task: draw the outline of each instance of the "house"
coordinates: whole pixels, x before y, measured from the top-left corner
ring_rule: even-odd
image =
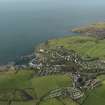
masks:
[[[44,49],[39,49],[39,52],[42,53],[44,52]]]

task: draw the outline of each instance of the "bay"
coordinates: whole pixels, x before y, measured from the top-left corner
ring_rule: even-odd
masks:
[[[103,0],[54,0],[0,0],[0,64],[7,63],[7,62],[15,60],[16,58],[21,56],[24,55],[30,54],[38,44],[49,39],[56,38],[72,34],[70,31],[71,29],[79,26],[93,23],[103,21],[105,20],[105,11],[104,13],[105,7],[105,1]]]

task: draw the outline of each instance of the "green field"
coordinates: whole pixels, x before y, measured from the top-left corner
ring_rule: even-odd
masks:
[[[88,97],[84,102],[83,105],[105,105],[105,80],[102,82],[102,86],[98,87],[90,92],[89,96]],[[105,76],[104,77],[105,79]]]
[[[0,105],[8,105],[8,100],[12,98],[14,100],[11,105],[35,105],[39,100],[39,99],[50,91],[54,89],[65,87],[71,86],[72,84],[72,80],[70,75],[54,75],[43,77],[31,77],[33,72],[32,70],[20,70],[16,75],[14,71],[6,72],[1,72],[0,75]],[[55,99],[48,99],[50,100],[41,101],[40,105],[62,105],[62,104],[59,100]],[[22,92],[23,90],[28,93],[28,95],[32,96],[34,98],[31,100],[27,100],[27,96],[26,98],[24,94],[22,94]],[[70,103],[66,105],[76,105],[76,103],[71,100],[66,103]],[[68,98],[64,98],[66,99],[62,99],[65,103]],[[14,94],[14,90],[17,89],[17,90]]]
[[[49,99],[40,101],[41,98],[45,96],[51,91],[55,89],[72,86],[72,79],[70,74],[55,74],[41,77],[35,76],[33,78],[33,74],[36,71],[28,69],[30,70],[21,70],[17,72],[16,71],[0,72],[0,105],[8,105],[9,100],[13,100],[12,101],[11,105],[79,105],[81,104],[78,104],[68,97],[62,97]],[[81,36],[77,35],[79,36],[68,36],[63,38],[51,40],[49,40],[47,45],[45,47],[45,45],[42,47],[49,48],[50,48],[58,46],[63,46],[67,49],[71,50],[71,49],[77,52],[82,56],[88,57],[87,56],[95,58],[105,59],[105,39],[101,40],[98,39],[94,37]],[[82,105],[105,105],[105,75],[102,75],[97,78],[102,81],[102,85],[96,88],[90,92],[87,92],[88,96],[85,101],[78,100],[78,102],[84,103]],[[85,97],[81,98],[84,99],[85,99]]]
[[[40,105],[64,105],[62,104],[71,105],[79,105],[70,99],[68,98],[64,98],[66,99],[62,99],[62,103],[60,100],[55,99],[51,99],[44,101],[41,102]],[[29,102],[13,102],[12,105],[35,105],[35,101],[31,101]],[[2,105],[6,105],[8,104],[4,104]],[[0,105],[1,105],[1,104],[0,103]]]
[[[71,49],[77,52],[81,55],[93,57],[97,57],[103,59],[105,58],[105,39],[101,40],[99,40],[94,37],[80,36],[74,35],[76,36],[69,36],[62,38],[51,40],[47,41],[50,43],[48,43],[48,47],[61,46],[63,46],[68,49]]]
[[[71,80],[69,76],[63,75],[55,75],[51,76],[43,77],[33,78],[32,81],[32,88],[33,86],[37,95],[37,97],[41,97],[42,96],[51,90],[56,89],[62,87],[71,86]]]
[[[13,98],[14,100],[11,105],[35,105],[41,97],[47,93],[51,90],[62,87],[71,86],[72,84],[72,80],[70,76],[71,75],[55,75],[43,77],[37,77],[31,78],[31,74],[34,72],[31,70],[25,70],[27,71],[22,70],[15,74],[15,72],[4,72],[0,73],[0,105],[8,105],[8,99],[13,96],[15,98]],[[99,80],[102,80],[102,86],[98,87],[90,92],[88,97],[84,102],[82,105],[104,105],[105,103],[105,76],[103,75],[98,77]],[[76,103],[68,97],[62,97],[59,99],[54,98],[42,101],[41,101],[39,105],[79,105]],[[26,90],[28,94],[35,98],[32,100],[26,100],[24,96],[22,98],[21,93],[18,92],[14,94],[16,95],[11,94],[15,88],[16,89],[19,88],[17,89],[33,88],[33,90]]]
[[[105,58],[105,39],[100,40],[94,37],[85,36],[77,35],[79,36],[75,35],[77,36],[69,36],[62,38],[57,39],[49,40],[47,45],[45,45],[45,47],[50,48],[52,48],[58,46],[63,46],[67,49],[71,50],[71,49],[75,51],[81,55],[82,56],[86,57],[99,58],[104,60]],[[97,78],[102,81],[102,85],[94,89],[90,92],[87,92],[88,97],[87,97],[85,101],[83,99],[83,103],[80,105],[105,105],[105,75],[101,75],[101,76]],[[85,98],[86,97],[82,98],[85,99]],[[68,104],[71,105],[73,104]]]

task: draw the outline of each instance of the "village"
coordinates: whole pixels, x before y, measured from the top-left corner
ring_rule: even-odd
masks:
[[[96,78],[98,75],[105,74],[105,62],[104,60],[88,58],[81,57],[79,54],[72,50],[68,50],[66,49],[62,46],[57,46],[57,47],[49,49],[46,50],[46,49],[39,48],[35,53],[35,56],[32,56],[32,57],[27,65],[24,64],[20,65],[15,65],[12,61],[10,64],[3,66],[0,67],[0,72],[5,71],[11,70],[15,70],[16,72],[16,73],[22,69],[23,70],[27,69],[31,69],[36,72],[31,76],[36,77],[41,77],[51,75],[63,74],[68,75],[71,77],[72,77],[72,87],[57,88],[57,89],[52,90],[43,97],[42,96],[42,100],[46,100],[50,98],[56,98],[62,96],[69,96],[71,99],[76,100],[80,99],[81,98],[85,95],[85,91],[88,90],[92,90],[97,87],[101,85],[101,81],[97,80]]]
[[[97,75],[104,74],[105,72],[105,61],[104,61],[97,59],[91,59],[91,58],[87,60],[85,57],[85,59],[83,58],[78,54],[74,51],[72,50],[68,50],[66,49],[62,46],[58,46],[58,47],[46,50],[44,49],[39,49],[36,53],[36,58],[32,59],[29,63],[29,67],[36,70],[37,68],[37,73],[36,71],[35,76],[45,76],[57,74],[66,74],[72,76],[73,84],[72,83],[72,87],[73,88],[69,87],[69,92],[66,87],[66,89],[56,89],[52,91],[48,94],[47,98],[56,97],[67,95],[69,94],[69,95],[72,99],[77,100],[84,96],[84,90],[94,89],[96,87],[101,85],[101,81],[100,81],[96,79]],[[45,96],[44,98],[46,99]],[[67,91],[64,91],[65,90]]]

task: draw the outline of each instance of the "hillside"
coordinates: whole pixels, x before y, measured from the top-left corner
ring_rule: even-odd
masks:
[[[18,69],[14,67],[5,70],[0,71],[0,105],[104,105],[105,103],[104,99],[105,97],[105,92],[104,94],[105,88],[105,39],[103,38],[99,38],[91,36],[87,36],[85,33],[81,35],[67,36],[62,38],[49,40],[46,42],[41,44],[36,48],[35,53],[35,58],[32,58],[28,65],[26,66],[22,65],[18,65],[23,68],[18,68]],[[97,29],[104,29],[104,25],[100,24],[97,27]]]
[[[48,41],[48,45],[47,45],[48,47],[63,46],[67,49],[71,49],[77,52],[81,55],[85,56],[96,57],[104,59],[105,57],[105,39],[101,40],[96,39],[98,38],[86,36],[77,35],[75,36],[70,36],[58,39],[50,40]]]
[[[97,39],[97,37],[86,36],[81,35],[78,35],[74,36],[69,36],[62,38],[50,40],[47,43],[43,44],[42,49],[51,49],[55,48],[59,46],[63,46],[65,49],[72,50],[76,52],[82,57],[86,59],[95,59],[99,59],[103,61],[105,60],[105,39]],[[103,75],[101,75],[97,77],[97,81],[98,79],[101,83],[101,85],[96,87],[96,88],[91,90],[87,90],[84,97],[83,98],[83,99],[78,100],[79,105],[99,105],[101,102],[101,105],[104,105],[105,101],[104,102],[105,95],[104,90],[105,92],[105,76]],[[89,61],[91,64],[91,60]],[[71,105],[70,103],[69,105]],[[95,100],[97,101],[94,101]]]
[[[38,103],[36,102],[40,102],[40,98],[50,91],[51,90],[63,87],[70,86],[72,82],[70,77],[66,75],[55,75],[43,77],[31,77],[34,72],[33,70],[20,70],[17,74],[15,71],[1,72],[0,75],[0,105],[34,105]],[[55,98],[53,99],[49,99],[45,101],[41,101],[40,105],[62,105],[62,102],[61,102]],[[65,98],[61,100],[68,104],[69,105],[76,105],[74,101],[73,103],[72,100],[68,100],[68,98]]]

